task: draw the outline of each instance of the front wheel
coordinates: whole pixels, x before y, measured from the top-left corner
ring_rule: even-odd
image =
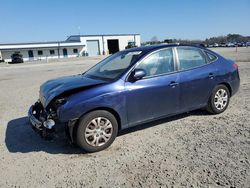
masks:
[[[207,111],[208,111],[213,114],[218,114],[224,112],[228,106],[230,98],[230,93],[228,89],[225,85],[219,85],[215,87],[210,97],[209,102],[208,100]]]
[[[88,152],[96,152],[104,149],[108,147],[112,144],[116,137],[118,132],[118,124],[116,119],[113,114],[103,110],[99,110],[88,113],[84,116],[81,119],[78,126],[76,135],[76,139],[78,146]]]

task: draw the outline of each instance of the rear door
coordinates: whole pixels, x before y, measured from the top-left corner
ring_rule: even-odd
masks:
[[[215,79],[214,79],[216,72],[216,66],[212,63],[208,63],[205,53],[199,48],[193,47],[177,47],[176,49],[177,51],[178,67],[180,75],[180,99],[181,99],[180,103],[182,111],[185,111],[203,107],[207,104],[209,97],[215,85]]]
[[[133,82],[127,81],[125,84],[126,94],[127,108],[128,120],[130,126],[145,121],[161,117],[170,114],[176,113],[179,109],[179,85],[178,87],[179,75],[175,70],[173,52],[171,48],[160,50],[153,53],[140,62],[136,69],[142,69],[146,72],[146,76],[140,80]]]

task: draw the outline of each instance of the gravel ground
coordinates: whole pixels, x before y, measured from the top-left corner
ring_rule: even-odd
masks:
[[[182,187],[250,187],[250,66],[250,62],[239,62],[240,67],[241,85],[239,92],[231,99],[229,107],[222,115],[210,115],[203,111],[199,110],[143,125],[126,130],[120,134],[110,148],[97,153],[87,154],[68,144],[63,136],[52,142],[45,141],[35,134],[28,125],[27,112],[28,108],[38,97],[38,92],[40,84],[49,79],[64,75],[76,74],[82,72],[97,62],[98,58],[77,59],[71,62],[26,64],[0,67],[0,172],[0,187],[134,187],[163,187],[167,186]]]
[[[250,62],[250,47],[237,47],[223,48],[217,47],[219,48],[212,48],[210,49],[221,54],[230,59],[233,59],[234,61],[241,62]]]

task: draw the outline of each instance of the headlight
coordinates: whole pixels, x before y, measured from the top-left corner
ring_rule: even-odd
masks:
[[[48,129],[52,129],[54,127],[55,123],[55,121],[51,119],[47,119],[46,122],[45,120],[43,124],[45,128],[46,127]]]

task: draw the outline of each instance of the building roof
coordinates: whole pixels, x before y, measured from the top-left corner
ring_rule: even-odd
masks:
[[[109,36],[130,36],[141,35],[139,34],[104,34],[100,35],[72,35],[68,37],[65,41],[58,41],[40,42],[35,42],[17,43],[9,43],[1,44],[0,42],[0,50],[4,50],[21,49],[40,48],[52,48],[59,47],[82,46],[86,46],[81,43],[80,37],[90,37]]]
[[[81,35],[72,35],[68,37],[89,37],[104,36],[128,36],[141,35],[137,33],[133,33],[135,34],[102,34],[88,35],[89,34],[84,35],[80,34]]]
[[[130,36],[141,35],[139,34],[101,34],[97,35],[99,34],[93,35],[84,35],[78,34],[80,35],[72,35],[67,38],[66,41],[79,41],[80,43],[80,38],[83,37],[98,37],[113,36]]]
[[[37,42],[31,42],[17,43],[0,43],[0,46],[7,45],[22,45],[37,44],[51,44],[58,43],[56,44],[61,43],[59,44],[64,43],[73,43],[70,41],[64,40],[66,41],[51,41]]]
[[[21,49],[26,49],[43,48],[50,48],[67,47],[82,46],[86,46],[80,42],[70,41],[55,41],[53,42],[41,42],[23,43],[14,43],[4,44],[0,44],[0,50],[4,50]]]

